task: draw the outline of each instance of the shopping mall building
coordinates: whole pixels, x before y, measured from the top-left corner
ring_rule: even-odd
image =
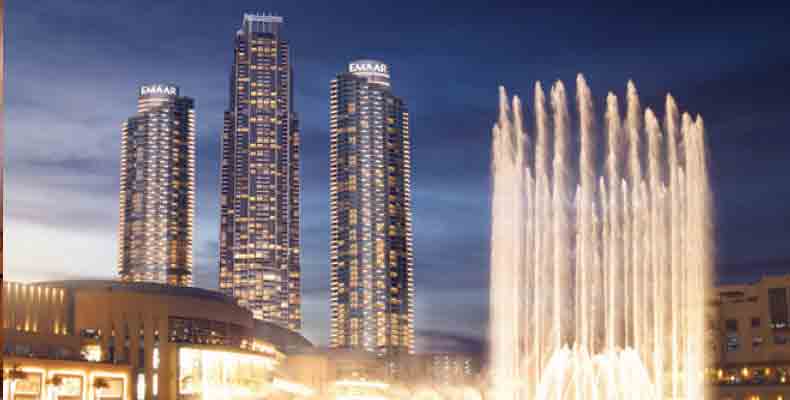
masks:
[[[113,281],[64,281],[33,284],[3,282],[2,303],[3,325],[3,399],[144,400],[267,398],[293,399],[312,395],[312,389],[289,379],[281,367],[289,353],[303,352],[313,346],[304,338],[293,331],[253,319],[252,314],[224,295],[207,290],[147,283],[124,283]]]

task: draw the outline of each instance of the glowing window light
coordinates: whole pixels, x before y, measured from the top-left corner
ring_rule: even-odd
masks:
[[[220,398],[231,399],[252,397],[268,390],[271,381],[267,379],[276,367],[277,363],[276,359],[270,356],[230,351],[223,351],[184,347],[179,350],[179,366],[178,370],[179,394],[193,396],[199,399],[216,399]]]
[[[30,367],[23,367],[19,369],[28,376],[24,379],[13,380],[10,385],[14,395],[26,395],[37,396],[41,394],[43,382],[43,378],[46,372],[43,369]]]
[[[94,400],[99,400],[105,398],[116,399],[120,398],[125,399],[129,397],[127,392],[128,388],[128,381],[129,377],[126,374],[101,371],[93,372],[89,375],[89,379],[92,383],[98,378],[105,379],[109,385],[108,388],[96,390],[95,396]]]
[[[152,354],[153,361],[152,363],[153,369],[158,369],[160,364],[160,352],[158,347],[154,347]]]
[[[73,375],[62,375],[58,374],[57,376],[60,380],[60,384],[56,386],[52,384],[48,385],[50,393],[55,393],[55,398],[64,397],[82,397],[84,383],[82,377]]]
[[[146,385],[145,380],[145,376],[142,372],[137,375],[137,400],[144,400],[145,398]]]
[[[62,379],[62,383],[60,387],[49,386],[50,392],[55,392],[59,396],[68,396],[81,397],[85,392],[85,388],[87,377],[86,372],[81,370],[50,370],[47,375],[50,380],[57,376]]]
[[[102,352],[101,347],[97,344],[93,344],[89,345],[83,345],[81,352],[82,358],[90,362],[101,362],[102,358]]]

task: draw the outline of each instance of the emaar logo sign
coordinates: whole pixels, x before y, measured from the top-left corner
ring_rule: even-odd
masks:
[[[140,91],[140,96],[178,96],[178,89],[176,86],[166,85],[156,84],[158,85],[151,85],[141,86]]]
[[[386,64],[378,62],[370,61],[360,61],[356,62],[349,63],[349,73],[362,74],[378,75],[382,76],[389,77],[388,68]]]

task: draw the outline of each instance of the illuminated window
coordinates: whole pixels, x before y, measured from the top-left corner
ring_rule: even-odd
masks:
[[[145,376],[142,372],[137,375],[137,400],[145,400],[145,393],[146,389]]]
[[[102,352],[101,347],[97,344],[92,344],[90,345],[83,345],[81,352],[81,357],[85,360],[91,362],[102,362]]]
[[[153,350],[152,354],[153,360],[152,364],[154,369],[158,369],[160,364],[160,355],[159,348],[155,347]]]

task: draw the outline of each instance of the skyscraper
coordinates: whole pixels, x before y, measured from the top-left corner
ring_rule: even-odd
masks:
[[[121,146],[119,251],[118,271],[123,281],[164,283],[180,286],[191,286],[193,277],[192,238],[194,211],[195,161],[195,124],[194,101],[190,98],[180,96],[178,87],[170,84],[152,84],[139,87],[138,108],[137,113],[123,123]]]
[[[380,61],[361,60],[349,64],[348,71],[337,76],[331,83],[330,112],[331,294],[331,347],[369,351],[382,356],[397,356],[414,352],[414,294],[410,183],[411,178],[409,116],[405,102],[391,93],[389,67]]]
[[[223,292],[236,298],[240,305],[251,310],[255,318],[268,321],[295,330],[301,329],[299,239],[300,204],[299,153],[299,131],[293,105],[292,72],[289,44],[280,33],[284,18],[278,16],[245,14],[241,28],[236,35],[230,90],[230,103],[225,115],[225,125],[222,139],[221,186],[220,269],[219,286]]]

